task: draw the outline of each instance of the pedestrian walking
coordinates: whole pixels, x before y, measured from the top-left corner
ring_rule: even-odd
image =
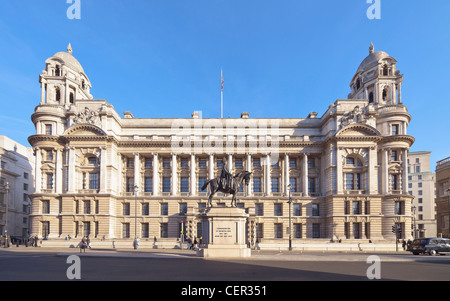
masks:
[[[406,249],[406,243],[404,239],[402,241],[402,247],[405,252]]]

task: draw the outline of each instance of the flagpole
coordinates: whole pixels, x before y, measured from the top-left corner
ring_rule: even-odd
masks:
[[[221,71],[221,118],[223,118],[223,77],[222,68]]]

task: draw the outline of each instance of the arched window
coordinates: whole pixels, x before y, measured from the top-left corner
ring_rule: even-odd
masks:
[[[358,78],[356,82],[356,90],[360,90],[359,89],[361,85],[360,79]]]
[[[368,100],[369,98],[369,103],[373,103],[374,101],[374,96],[373,92],[370,92],[369,95]]]
[[[60,67],[59,65],[56,65],[55,72],[55,76],[61,76],[61,72]]]
[[[383,101],[386,101],[387,99],[388,92],[388,88],[384,88],[382,93],[382,97]]]
[[[383,68],[383,76],[388,76],[389,74],[389,70],[387,65],[384,65]]]
[[[344,189],[348,191],[359,190],[364,190],[364,167],[363,162],[358,156],[352,155],[348,155],[345,159],[343,170]]]
[[[59,88],[56,88],[55,98],[57,102],[60,102],[61,98],[61,93]]]

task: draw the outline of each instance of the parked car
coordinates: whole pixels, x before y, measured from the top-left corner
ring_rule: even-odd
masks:
[[[439,254],[443,255],[446,254],[450,254],[450,239],[440,238],[422,238],[420,239],[415,239],[412,243],[409,250],[415,255],[424,254],[434,255]]]

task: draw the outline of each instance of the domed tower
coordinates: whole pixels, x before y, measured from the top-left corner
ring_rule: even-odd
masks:
[[[350,83],[351,92],[348,97],[350,99],[368,99],[370,103],[380,106],[394,104],[401,104],[401,86],[403,78],[399,70],[396,69],[396,60],[383,51],[374,51],[374,47],[371,42],[369,49],[369,55],[362,61]]]
[[[41,90],[41,104],[47,104],[68,105],[73,104],[75,99],[93,99],[92,95],[90,94],[91,84],[81,65],[78,61],[72,54],[72,48],[69,42],[67,52],[59,52],[50,58],[46,60],[46,67],[40,76]]]

